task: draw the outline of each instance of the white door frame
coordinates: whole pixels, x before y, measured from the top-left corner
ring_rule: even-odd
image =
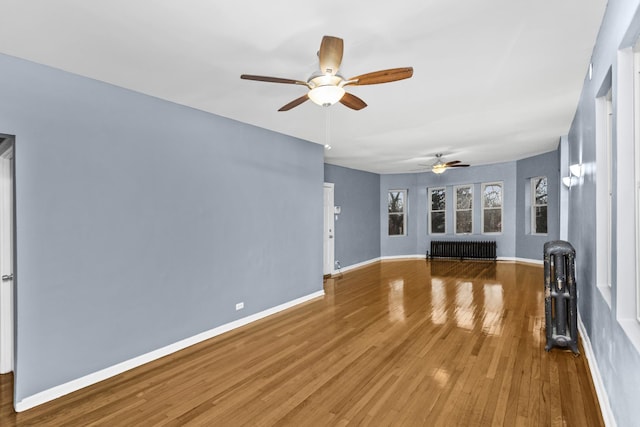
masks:
[[[6,138],[0,145],[0,276],[14,275],[14,199],[13,194],[14,188],[13,157],[14,153],[13,138]],[[0,375],[14,370],[14,279],[0,281]]]
[[[335,252],[334,227],[335,223],[334,218],[334,183],[324,183],[323,198],[323,214],[324,222],[323,245],[323,275],[333,274],[335,271]]]

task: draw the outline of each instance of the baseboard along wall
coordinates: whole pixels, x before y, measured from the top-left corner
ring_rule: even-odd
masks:
[[[21,412],[84,388],[142,365],[148,363],[196,344],[287,309],[316,298],[324,296],[324,289],[285,303],[223,325],[131,359],[82,377],[40,392],[14,403],[15,412]]]

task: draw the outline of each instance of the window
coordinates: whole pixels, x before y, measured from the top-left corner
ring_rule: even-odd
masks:
[[[473,202],[473,186],[469,185],[465,185],[461,186],[456,186],[454,190],[455,198],[455,234],[471,234],[473,231],[473,216],[472,212]]]
[[[494,183],[486,183],[482,185],[482,215],[483,233],[502,233],[502,217],[503,195],[503,184],[499,182]]]
[[[429,208],[429,214],[430,234],[446,234],[446,192],[444,187],[440,188],[433,188],[429,190],[430,199]]]
[[[634,126],[634,140],[629,143],[635,145],[634,156],[634,164],[635,192],[635,243],[636,249],[635,253],[636,279],[635,286],[636,302],[636,320],[640,322],[640,232],[640,150],[638,149],[640,142],[640,39],[638,39],[634,48],[633,81],[634,90],[633,93],[634,98],[632,110],[636,112],[633,118]]]
[[[532,198],[531,205],[531,216],[532,224],[531,226],[532,234],[547,234],[547,206],[548,202],[547,189],[547,177],[536,177],[531,179],[531,194]]]
[[[612,262],[612,204],[613,200],[612,187],[612,146],[613,142],[612,113],[611,69],[600,90],[596,99],[596,198],[597,202],[596,207],[596,274],[597,284],[610,307],[611,304]]]
[[[390,236],[401,235],[406,235],[406,217],[405,212],[406,208],[407,190],[390,190],[388,194],[388,233]]]

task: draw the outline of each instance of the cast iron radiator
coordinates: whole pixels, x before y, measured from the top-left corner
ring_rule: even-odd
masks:
[[[569,347],[575,354],[579,354],[577,343],[577,298],[575,276],[575,251],[570,243],[559,240],[544,243],[544,276],[545,298],[546,342],[545,350],[549,352],[553,346]]]
[[[431,250],[427,257],[434,258],[448,258],[471,259],[496,259],[496,248],[497,246],[495,241],[431,241]]]

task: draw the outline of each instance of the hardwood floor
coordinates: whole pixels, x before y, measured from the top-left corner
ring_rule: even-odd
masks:
[[[544,304],[542,267],[510,263],[463,262],[413,260],[380,262],[325,281],[325,296],[207,341],[56,400],[19,414],[12,411],[12,375],[0,376],[0,425],[4,427],[28,425],[51,426],[101,425],[110,426],[170,425],[255,426],[285,425],[302,426],[329,425],[457,426],[461,425],[604,426],[584,355],[577,357],[560,349],[544,352]]]

